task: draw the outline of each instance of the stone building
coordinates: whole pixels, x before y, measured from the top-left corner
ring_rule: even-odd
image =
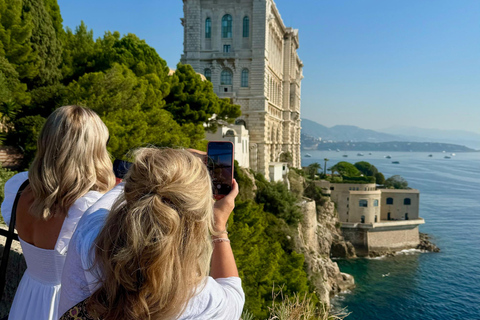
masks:
[[[342,224],[342,232],[346,240],[350,241],[356,248],[360,255],[366,255],[373,251],[378,252],[393,250],[393,251],[410,248],[415,248],[420,242],[418,226],[425,223],[424,219],[419,216],[419,189],[377,189],[376,184],[342,183],[332,183],[322,180],[315,183],[323,189],[323,193],[329,194],[331,198],[336,204],[339,220]]]
[[[250,167],[268,177],[270,164],[278,161],[282,153],[290,152],[293,158],[293,166],[300,168],[301,164],[300,145],[300,96],[303,65],[297,54],[299,43],[298,30],[285,26],[273,0],[184,0],[184,17],[181,22],[184,27],[184,53],[180,61],[191,66],[213,83],[214,90],[219,97],[232,99],[232,102],[241,106],[242,116],[237,120],[237,124],[243,124],[250,133]]]

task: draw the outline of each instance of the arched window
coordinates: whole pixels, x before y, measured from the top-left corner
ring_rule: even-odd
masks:
[[[243,69],[241,75],[241,87],[248,87],[249,85],[249,70],[247,69]]]
[[[359,200],[359,207],[368,207],[368,201],[366,200]]]
[[[373,204],[374,207],[378,207],[379,203],[379,202],[376,198],[373,203]]]
[[[228,15],[224,15],[222,19],[222,38],[232,38],[232,19],[231,15],[227,14]]]
[[[209,81],[211,81],[211,70],[209,68],[205,68],[207,69],[204,69],[204,74],[205,78]]]
[[[390,197],[386,199],[386,204],[389,205],[393,205],[393,198]]]
[[[404,205],[411,205],[411,199],[409,198],[405,198],[404,201]]]
[[[243,37],[249,37],[249,17],[247,16],[246,15],[243,19]]]
[[[232,85],[232,72],[228,69],[223,69],[221,73],[221,85]]]
[[[208,17],[205,21],[205,38],[211,38],[211,19],[209,18]]]

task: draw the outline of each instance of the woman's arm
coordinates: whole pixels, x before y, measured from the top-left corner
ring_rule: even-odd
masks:
[[[212,256],[211,269],[210,275],[215,279],[219,278],[238,277],[238,272],[226,230],[226,224],[230,215],[234,208],[235,204],[235,199],[239,192],[238,185],[235,180],[233,180],[232,187],[232,191],[227,195],[221,199],[216,201],[214,208],[214,217],[215,219],[214,230],[220,234],[212,236],[214,248]]]

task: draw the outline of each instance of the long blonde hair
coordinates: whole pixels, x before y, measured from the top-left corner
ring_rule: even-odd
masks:
[[[88,303],[88,308],[94,314],[104,320],[124,319],[128,320],[145,319],[174,319],[179,317],[203,280],[209,273],[212,248],[210,236],[213,220],[213,202],[210,177],[206,166],[197,158],[186,150],[168,149],[142,148],[134,153],[135,160],[125,178],[125,193],[115,203],[102,230],[96,240],[96,262],[102,273],[102,287],[93,294]]]
[[[30,211],[36,217],[47,220],[55,214],[66,215],[71,205],[90,190],[96,190],[100,192],[106,192],[114,186],[115,182],[111,161],[106,146],[109,136],[108,129],[96,113],[90,109],[78,106],[64,106],[54,111],[47,119],[37,140],[37,153],[29,171],[29,179],[34,198]]]

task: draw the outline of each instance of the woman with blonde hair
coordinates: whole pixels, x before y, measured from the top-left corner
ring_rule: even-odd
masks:
[[[135,152],[134,161],[125,178],[124,182],[107,194],[87,212],[74,237],[62,278],[62,293],[59,312],[67,311],[60,319],[123,319],[127,320],[142,319],[239,319],[243,308],[244,296],[226,229],[226,224],[239,188],[234,180],[231,193],[214,203],[209,173],[203,162],[186,150],[143,148]],[[110,213],[107,204],[116,198]]]
[[[115,180],[109,155],[106,146],[109,136],[107,128],[95,112],[87,108],[76,106],[64,106],[54,111],[47,119],[38,138],[36,156],[28,172],[18,173],[5,183],[5,197],[1,207],[1,214],[8,225],[12,214],[16,214],[15,226],[27,264],[27,268],[17,290],[9,315],[9,319],[36,319],[43,320],[58,319],[57,311],[59,299],[61,276],[70,239],[82,214],[106,192],[114,186]],[[16,213],[12,211],[19,188],[26,186],[20,194],[16,206]]]

